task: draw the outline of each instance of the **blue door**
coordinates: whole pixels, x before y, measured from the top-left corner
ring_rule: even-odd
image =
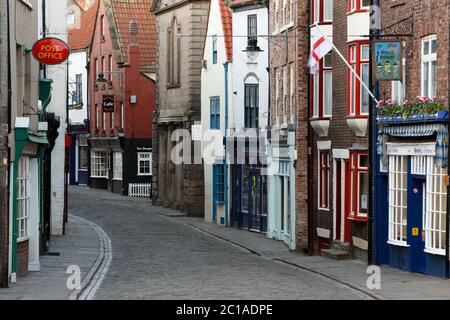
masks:
[[[415,177],[409,173],[408,189],[407,236],[407,241],[410,246],[410,271],[414,272],[425,273],[426,271],[426,255],[424,251],[425,245],[423,234],[423,211],[424,191],[424,180],[418,177]]]

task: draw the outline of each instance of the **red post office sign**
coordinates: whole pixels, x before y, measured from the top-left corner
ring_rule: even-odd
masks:
[[[35,42],[32,49],[32,53],[36,60],[44,64],[51,65],[61,64],[68,58],[69,54],[69,48],[67,44],[63,41],[59,39],[50,37],[48,38],[44,38]]]

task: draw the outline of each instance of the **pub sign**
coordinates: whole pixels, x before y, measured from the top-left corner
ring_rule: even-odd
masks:
[[[402,41],[373,41],[373,50],[372,54],[374,81],[402,81],[403,68],[402,59]]]

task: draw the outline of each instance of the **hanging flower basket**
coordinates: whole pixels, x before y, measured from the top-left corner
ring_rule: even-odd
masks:
[[[384,101],[380,101],[377,113],[377,119],[379,124],[398,123],[431,122],[446,122],[448,119],[448,108],[443,105],[437,97],[431,99],[427,97],[421,97],[417,97],[415,102],[412,103],[406,99],[402,104],[395,103],[391,100]]]

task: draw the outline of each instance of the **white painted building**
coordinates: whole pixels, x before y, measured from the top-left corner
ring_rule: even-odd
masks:
[[[232,39],[231,35],[232,21],[231,10],[220,0],[211,0],[203,57],[203,65],[201,73],[201,119],[203,136],[202,149],[204,153],[205,209],[205,221],[225,225],[229,225],[229,207],[227,203],[229,196],[229,174],[228,165],[223,164],[224,156],[223,137],[225,136],[226,126],[229,128],[233,127],[233,97],[232,76],[233,70],[232,63]],[[211,148],[218,152],[210,152]],[[225,114],[228,108],[228,115]]]
[[[233,13],[233,128],[235,132],[231,134],[236,142],[236,153],[243,151],[245,162],[232,164],[230,168],[231,190],[230,205],[231,225],[240,228],[263,232],[267,232],[267,179],[264,168],[252,155],[258,154],[260,158],[265,156],[266,135],[265,130],[268,126],[269,86],[268,64],[269,44],[268,38],[260,35],[268,35],[268,10],[264,2],[246,1],[235,1],[231,6]],[[256,137],[260,134],[263,138],[258,146]],[[252,48],[260,53],[250,53],[246,50]],[[243,147],[246,140],[249,147]]]
[[[52,80],[52,97],[46,111],[50,113],[54,113],[60,119],[59,136],[56,141],[55,146],[52,152],[51,201],[51,235],[62,235],[64,222],[64,196],[65,174],[64,170],[65,158],[65,140],[67,112],[67,87],[68,65],[66,62],[58,65],[46,66],[46,78]],[[40,22],[44,17],[45,25],[45,31],[40,23],[40,36],[55,37],[64,41],[67,43],[68,29],[67,20],[69,0],[61,0],[55,1],[43,0],[39,0],[40,9],[42,6],[42,1],[45,1],[45,8],[46,12],[41,12]]]

